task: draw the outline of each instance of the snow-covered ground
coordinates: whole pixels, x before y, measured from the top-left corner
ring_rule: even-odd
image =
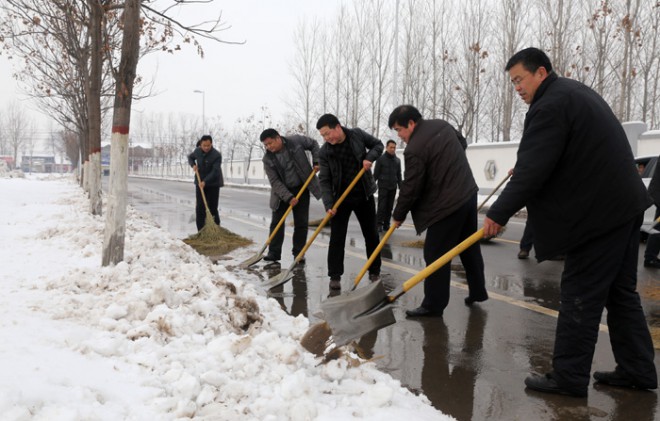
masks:
[[[344,357],[324,364],[298,344],[309,325],[307,318],[288,316],[273,299],[222,266],[214,264],[154,224],[148,217],[128,208],[124,262],[112,267],[101,267],[104,218],[90,215],[84,193],[71,178],[0,178],[0,415],[0,420],[164,420],[193,418],[199,420],[444,420],[453,419],[435,410],[425,396],[415,396],[389,375],[376,370],[375,364]]]

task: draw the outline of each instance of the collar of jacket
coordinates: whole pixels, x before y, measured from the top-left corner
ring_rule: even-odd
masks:
[[[539,86],[536,92],[532,102],[530,106],[533,104],[542,97],[544,93],[550,85],[553,82],[558,79],[557,75],[553,70],[542,82]]]

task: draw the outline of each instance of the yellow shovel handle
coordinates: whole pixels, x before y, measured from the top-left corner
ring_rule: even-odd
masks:
[[[289,206],[265,243],[268,245],[270,244],[278,231],[283,224],[286,218],[291,211],[294,206],[290,205]],[[314,178],[315,172],[313,169],[311,173],[295,197],[296,199],[300,199],[301,196],[312,180]]]
[[[395,225],[391,225],[390,227],[384,235],[381,241],[368,260],[360,272],[357,276],[354,282],[354,289],[358,285],[364,275],[379,254],[391,235],[397,227]]]
[[[317,236],[323,227],[325,226],[332,216],[331,214],[326,212],[325,216],[314,232],[311,237],[296,257],[294,262],[298,262],[302,258]],[[339,206],[344,200],[365,172],[365,168],[362,168],[341,196],[335,203],[331,209],[336,211]]]
[[[408,291],[440,268],[449,262],[455,257],[484,237],[484,229],[482,228],[473,234],[449,251],[405,282],[402,287],[403,292],[400,295]],[[399,296],[390,296],[388,300],[393,301]]]

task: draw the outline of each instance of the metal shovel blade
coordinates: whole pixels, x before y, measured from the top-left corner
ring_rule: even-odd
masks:
[[[331,328],[334,343],[338,346],[344,345],[370,332],[377,330],[395,323],[395,318],[388,300],[388,296],[380,280],[373,283],[366,287],[345,293],[322,302],[320,306],[324,315],[324,319]]]
[[[263,254],[265,250],[265,246],[264,248],[262,248],[260,252],[249,258],[239,264],[239,268],[243,269],[247,269],[248,267],[253,265],[257,263],[263,258]]]
[[[281,272],[278,274],[270,278],[263,285],[265,289],[269,290],[275,287],[285,283],[289,280],[294,276],[292,271],[293,267],[298,262],[294,261],[293,265],[286,270]]]

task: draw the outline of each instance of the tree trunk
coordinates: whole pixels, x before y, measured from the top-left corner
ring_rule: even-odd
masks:
[[[101,106],[102,64],[102,26],[103,12],[99,0],[88,0],[90,11],[90,35],[91,39],[90,52],[90,65],[89,70],[86,74],[87,80],[85,85],[88,90],[87,95],[88,121],[88,140],[90,147],[89,187],[91,214],[96,215],[102,215],[102,197],[101,178],[102,174],[101,159]]]
[[[116,92],[115,96],[111,145],[110,183],[103,249],[102,266],[116,264],[123,260],[126,218],[127,194],[128,142],[130,120],[130,116],[133,88],[139,56],[140,26],[140,0],[126,0],[124,11],[124,29],[122,45],[121,59],[116,79]]]

